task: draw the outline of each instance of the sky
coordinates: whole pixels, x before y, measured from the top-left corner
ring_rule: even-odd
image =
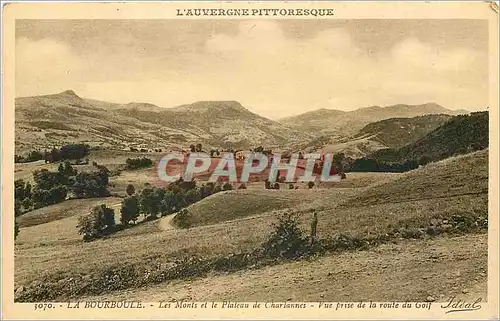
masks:
[[[253,112],[272,119],[295,115],[322,108],[343,110],[347,111],[374,105],[415,104],[434,102],[450,109],[485,110],[488,102],[488,22],[480,20],[200,20],[16,20],[16,97],[56,93],[71,89],[82,97],[119,103],[146,102],[167,108],[202,100],[236,100]]]

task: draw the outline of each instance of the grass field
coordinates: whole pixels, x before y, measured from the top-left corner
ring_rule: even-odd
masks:
[[[142,224],[137,227],[118,232],[106,238],[87,243],[82,242],[75,226],[77,217],[87,212],[96,204],[104,203],[115,206],[115,212],[119,212],[119,198],[93,199],[68,201],[26,214],[20,218],[21,230],[15,246],[15,287],[41,282],[57,283],[96,277],[111,269],[156,269],[174,265],[177,260],[190,256],[211,257],[251,250],[259,246],[271,231],[278,215],[287,210],[296,211],[304,231],[308,230],[313,210],[318,213],[318,236],[325,237],[347,234],[360,239],[383,235],[399,229],[424,229],[434,225],[434,220],[452,220],[455,214],[476,218],[487,215],[488,154],[486,150],[432,164],[404,174],[362,173],[349,174],[337,187],[315,187],[311,190],[303,188],[296,190],[266,190],[257,188],[259,183],[249,189],[218,193],[188,207],[194,227],[187,229],[178,229],[169,225],[170,217]],[[252,291],[221,292],[217,298],[232,298],[244,301],[252,299],[267,291],[270,298],[274,292],[279,299],[289,291],[291,274],[313,268],[305,262],[283,264],[269,269],[283,269],[286,273],[275,273],[275,280],[259,281],[248,286]],[[447,247],[474,241],[479,255],[469,258],[484,268],[486,261],[486,243],[480,235],[468,238],[439,238],[434,241],[404,241],[421,251],[438,246],[445,252]],[[327,264],[342,264],[347,274],[356,270],[348,253],[339,258],[330,255],[313,263],[326,272]],[[147,171],[136,171],[113,177],[111,183],[122,187],[131,182],[147,182]],[[291,299],[313,298],[313,280],[304,279]],[[419,300],[426,292],[422,290],[428,282],[417,277],[414,292],[408,290],[404,298]],[[403,245],[389,244],[383,246],[388,262],[401,250],[409,258],[410,254]],[[379,265],[366,266],[366,271],[373,271],[374,275],[384,275],[389,282],[395,270],[387,270]],[[371,300],[386,299],[383,282],[372,285]],[[329,292],[328,299],[333,301],[344,299],[347,294],[355,293],[356,288],[353,284],[348,292]],[[445,273],[446,264],[453,262],[454,254],[441,260],[441,265],[433,265],[436,274]],[[408,259],[405,264],[415,269],[431,268],[426,262]],[[371,263],[374,252],[362,251],[351,255]],[[192,281],[209,285],[213,282],[222,282],[224,276]],[[253,272],[243,272],[265,280],[267,268]],[[71,297],[71,288],[67,292],[58,294],[59,299]],[[237,276],[227,276],[228,283],[235,282]],[[483,271],[475,270],[467,272],[475,275]],[[120,292],[113,292],[108,295],[121,296]],[[350,276],[345,282],[354,282]],[[445,282],[442,287],[453,286]]]

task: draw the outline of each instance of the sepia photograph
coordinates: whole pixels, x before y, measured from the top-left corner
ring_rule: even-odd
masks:
[[[3,100],[1,112],[11,111],[12,132],[2,125],[3,149],[12,164],[2,168],[2,195],[7,184],[12,192],[9,210],[2,204],[2,220],[10,219],[8,239],[13,240],[13,272],[9,294],[15,304],[29,304],[29,311],[75,309],[126,310],[146,309],[219,309],[243,311],[257,307],[269,311],[327,310],[323,317],[357,308],[437,310],[438,317],[471,315],[492,300],[488,277],[499,272],[490,268],[492,237],[491,214],[491,188],[498,192],[497,177],[492,183],[491,168],[497,166],[497,100],[498,88],[490,85],[499,75],[492,62],[491,19],[467,18],[344,18],[335,14],[342,9],[293,8],[276,1],[273,8],[253,6],[197,6],[172,6],[170,19],[120,18],[16,18],[11,30],[11,101]],[[486,11],[498,15],[484,3]]]

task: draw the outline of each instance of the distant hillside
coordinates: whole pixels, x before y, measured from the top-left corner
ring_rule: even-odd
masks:
[[[456,115],[469,113],[468,111],[462,110],[450,110],[434,103],[428,103],[420,105],[409,105],[401,104],[385,107],[375,106],[363,108],[348,112],[326,109],[321,109],[294,116],[281,119],[281,123],[308,133],[314,133],[319,135],[328,134],[333,134],[349,136],[355,134],[365,126],[370,123],[390,118],[406,118],[434,114]]]
[[[443,114],[439,115],[428,115],[409,118],[391,118],[369,124],[362,128],[356,136],[357,137],[365,137],[370,136],[370,139],[377,141],[389,148],[398,148],[418,140],[444,123],[452,118],[452,116]]]
[[[146,103],[119,104],[81,98],[74,92],[70,90],[58,94],[30,97],[15,98],[16,126],[15,139],[16,153],[33,149],[44,149],[69,143],[87,143],[92,146],[123,148],[131,147],[153,149],[151,148],[187,147],[191,144],[201,143],[205,146],[228,148],[253,148],[260,145],[275,146],[289,142],[307,140],[310,136],[276,122],[252,113],[235,101],[204,101],[169,109]]]
[[[342,153],[346,156],[354,159],[368,156],[377,150],[381,150],[389,148],[398,148],[410,143],[415,142],[453,117],[453,116],[441,114],[442,115],[428,115],[409,118],[391,118],[369,124],[362,128],[358,133],[351,137],[333,134],[320,136],[308,141],[292,146],[292,151],[334,153]]]
[[[268,146],[285,144],[291,141],[298,141],[309,138],[310,136],[258,115],[251,112],[235,101],[200,101],[192,104],[185,105],[156,112],[128,108],[117,110],[122,115],[136,118],[142,121],[177,128],[202,138],[209,144],[238,148],[251,148],[260,145]]]
[[[483,149],[488,148],[489,144],[489,125],[488,112],[476,112],[469,115],[464,115],[456,116],[446,123],[414,143],[408,145],[401,148],[398,153],[400,157],[417,159],[425,156],[434,161],[450,157],[455,155],[464,154]]]
[[[444,159],[453,156],[472,152],[488,148],[489,144],[489,131],[488,112],[476,112],[469,115],[462,115],[456,116],[418,140],[414,142],[397,149],[382,149],[375,152],[364,160],[355,166],[362,165],[366,167],[380,167],[380,163],[410,163],[415,162],[414,166]]]

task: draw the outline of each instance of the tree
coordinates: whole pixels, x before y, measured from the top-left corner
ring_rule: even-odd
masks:
[[[67,190],[66,186],[62,185],[57,186],[47,190],[45,189],[34,189],[32,197],[34,208],[38,208],[54,204],[59,203],[65,200],[67,195]]]
[[[313,188],[315,184],[313,181],[309,181],[308,184],[307,183],[309,189]]]
[[[127,225],[129,225],[130,221],[133,221],[135,225],[139,215],[139,205],[138,200],[136,196],[131,196],[126,198],[125,198],[122,204],[121,209],[121,216],[120,220],[122,224]]]
[[[233,186],[229,183],[228,182],[224,184],[222,188],[223,191],[232,190],[233,188]]]
[[[196,146],[193,144],[191,144],[190,147],[190,151],[192,152],[196,152]]]
[[[295,189],[294,184],[290,183],[289,185],[289,189],[294,189],[294,187]]]
[[[77,170],[72,167],[69,161],[66,160],[65,162],[60,164],[58,168],[58,172],[65,177],[68,177],[77,175]]]
[[[202,152],[202,145],[203,144],[200,143],[196,144],[196,146],[195,151],[198,152]]]
[[[280,185],[277,181],[275,184],[274,182],[273,189],[280,189]]]
[[[109,192],[107,187],[109,180],[107,173],[101,172],[81,172],[76,175],[74,181],[73,187],[73,191],[77,198],[81,198],[102,197],[109,196]]]
[[[131,184],[129,184],[126,189],[126,191],[127,195],[132,196],[135,192],[135,187]]]
[[[84,158],[89,152],[89,146],[85,144],[72,144],[68,145],[65,145],[61,147],[59,151],[60,155],[60,158],[64,160],[78,160]]]
[[[201,198],[200,193],[198,189],[190,189],[185,192],[185,203],[188,204],[192,204],[201,200]]]
[[[35,188],[44,190],[48,190],[59,185],[68,185],[69,181],[67,176],[64,175],[59,172],[51,172],[45,169],[41,169],[43,170],[38,170],[33,172],[34,180],[36,185]]]
[[[155,188],[144,188],[141,192],[139,199],[139,203],[140,211],[145,214],[147,218],[152,219],[156,218],[161,209],[161,203],[165,195],[166,190]]]
[[[51,151],[47,152],[44,153],[44,157],[45,163],[50,163],[57,162],[61,160],[61,157],[59,149],[53,148]]]
[[[14,182],[15,192],[15,199],[22,201],[26,198],[30,198],[32,195],[32,187],[30,183],[25,181],[21,179],[19,179]]]
[[[79,234],[83,235],[84,240],[88,240],[100,237],[104,233],[108,233],[113,231],[115,227],[114,213],[113,209],[109,208],[104,204],[102,204],[93,208],[90,214],[79,217],[77,226]]]
[[[278,222],[273,225],[273,231],[268,238],[266,242],[263,243],[264,252],[271,257],[292,258],[299,257],[304,254],[308,246],[308,241],[303,232],[299,227],[299,224],[297,219],[293,213],[287,212],[278,218]]]

